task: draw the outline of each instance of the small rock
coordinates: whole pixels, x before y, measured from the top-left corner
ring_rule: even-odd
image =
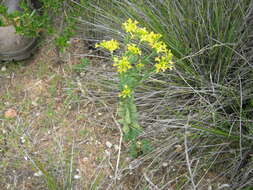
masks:
[[[102,143],[96,140],[95,143],[95,145],[100,145]]]
[[[35,107],[39,106],[37,105],[39,104],[35,101],[32,101],[31,104]]]
[[[107,150],[105,150],[105,154],[108,156],[110,156],[111,153]]]
[[[181,145],[176,145],[175,148],[176,148],[175,152],[179,153],[182,152],[183,148]]]
[[[4,65],[1,69],[1,71],[5,72],[7,70],[5,66]]]
[[[9,106],[10,104],[10,102],[4,102],[4,105]]]
[[[114,148],[117,152],[119,150],[119,146],[118,145],[114,145]]]
[[[74,175],[74,179],[80,179],[82,177],[79,175]]]
[[[14,118],[17,116],[17,111],[14,109],[11,108],[7,110],[4,115],[5,117],[5,118],[9,119]]]
[[[108,141],[106,143],[107,148],[112,148],[112,143]]]
[[[219,189],[230,188],[230,185],[228,184],[221,184],[223,185],[219,185],[218,189],[221,190]]]
[[[162,165],[163,167],[167,167],[168,165],[168,163],[167,162],[163,162]]]
[[[39,177],[43,175],[44,174],[40,171],[39,171],[35,173],[34,174],[35,177]]]
[[[20,140],[21,144],[24,144],[25,142],[25,137],[23,136],[19,138],[21,139]]]

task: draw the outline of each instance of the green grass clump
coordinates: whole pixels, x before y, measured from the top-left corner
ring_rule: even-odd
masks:
[[[158,169],[162,167],[162,162],[169,158],[185,165],[174,177],[178,175],[189,175],[188,180],[184,181],[183,186],[206,187],[211,184],[203,182],[208,173],[218,169],[217,176],[223,176],[225,181],[229,183],[231,188],[245,187],[252,184],[250,161],[247,156],[252,148],[252,78],[253,74],[252,65],[249,61],[249,57],[245,52],[245,43],[250,32],[245,21],[252,2],[251,0],[245,0],[241,1],[233,0],[208,1],[204,0],[167,0],[161,1],[149,0],[143,1],[124,0],[120,1],[87,1],[84,7],[94,14],[85,15],[84,20],[89,20],[85,25],[94,32],[87,38],[96,40],[96,30],[103,34],[105,39],[113,38],[123,42],[126,34],[121,30],[121,23],[128,18],[136,20],[144,27],[162,35],[162,39],[171,50],[176,59],[175,72],[167,72],[152,76],[142,85],[135,92],[137,107],[140,113],[139,121],[146,130],[141,136],[156,139],[153,144],[158,148],[145,158],[152,161],[147,170],[152,177]],[[181,156],[175,155],[174,144],[168,140],[173,137],[177,137],[176,143],[182,145],[182,150],[176,149]],[[220,168],[219,163],[225,162],[226,158],[230,162],[225,166],[231,169]],[[153,177],[159,187],[166,185],[154,177]],[[169,172],[163,175],[164,179],[171,179]],[[198,160],[196,165],[189,161],[190,157],[194,160]],[[164,146],[165,141],[172,143]],[[242,172],[244,170],[249,172]]]

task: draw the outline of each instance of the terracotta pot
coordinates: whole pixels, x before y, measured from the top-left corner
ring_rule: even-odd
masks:
[[[36,48],[36,39],[34,38],[30,38],[17,34],[15,30],[14,26],[10,25],[11,26],[6,26],[0,27],[0,60],[5,61],[13,61],[22,60],[27,58],[31,56]],[[22,11],[19,6],[19,4],[20,0],[4,0],[3,4],[8,8],[8,13],[10,13],[14,11]]]

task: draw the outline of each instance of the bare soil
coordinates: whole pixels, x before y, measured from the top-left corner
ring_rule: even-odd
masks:
[[[84,68],[77,71],[75,67],[81,65],[81,55],[89,52],[82,40],[78,39],[72,39],[70,46],[67,51],[61,54],[61,64],[58,63],[57,54],[53,45],[49,43],[43,45],[32,58],[23,62],[13,63],[1,63],[0,68],[0,162],[0,189],[4,190],[11,189],[24,190],[33,189],[49,189],[48,184],[50,185],[49,178],[54,182],[59,189],[65,188],[70,184],[73,189],[104,189],[112,187],[115,182],[115,172],[117,165],[117,158],[120,145],[119,143],[120,133],[113,119],[116,105],[111,104],[109,109],[94,97],[87,88],[92,85],[89,77],[100,70],[97,66],[103,60],[99,59],[90,59],[91,63],[88,70]],[[10,109],[15,110],[17,114],[11,118],[6,118],[5,113]],[[98,93],[100,89],[93,88],[91,92]]]

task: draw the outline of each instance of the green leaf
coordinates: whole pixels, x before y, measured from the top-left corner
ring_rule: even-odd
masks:
[[[125,121],[127,124],[131,124],[131,114],[129,109],[128,108],[126,109],[125,118],[124,116]]]
[[[141,133],[142,129],[138,123],[136,122],[135,122],[132,124],[133,128],[134,128],[139,131],[140,131]]]
[[[124,134],[128,134],[130,130],[129,131],[129,126],[125,123],[124,122],[123,129]]]
[[[150,141],[149,141],[145,139],[143,139],[142,141],[141,139],[142,148],[141,148],[144,155],[148,153],[152,150],[152,148],[150,144]]]

